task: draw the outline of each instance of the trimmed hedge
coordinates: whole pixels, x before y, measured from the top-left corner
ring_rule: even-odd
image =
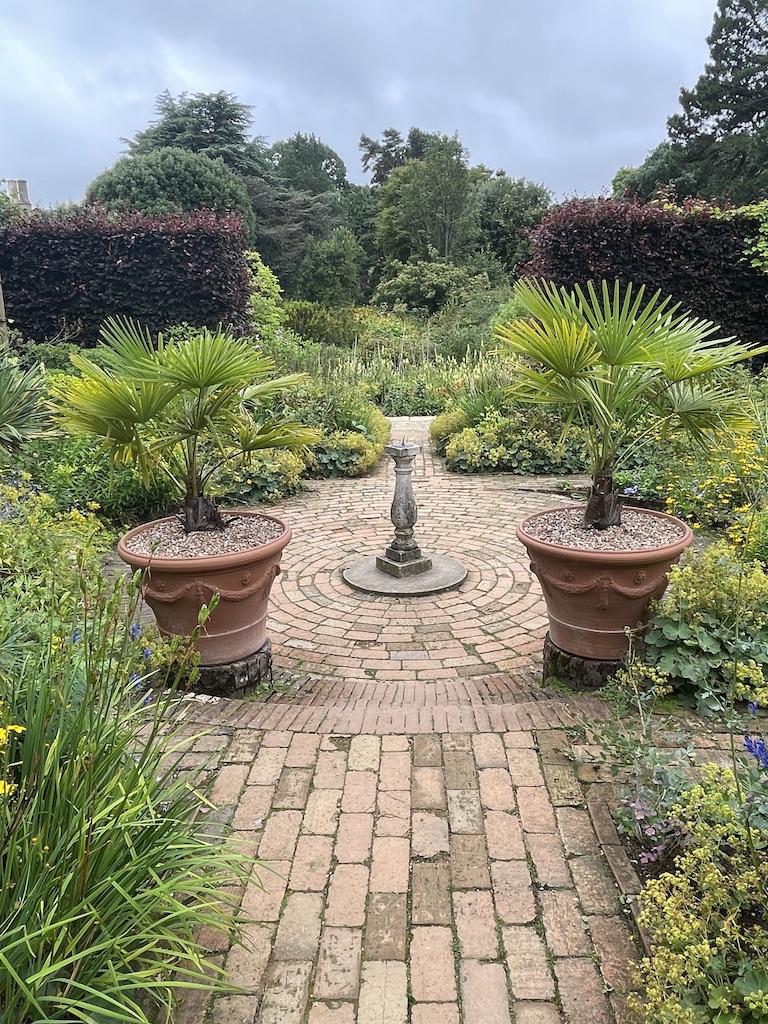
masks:
[[[549,279],[566,288],[601,278],[646,286],[652,293],[659,289],[696,315],[719,323],[726,335],[735,335],[745,343],[758,344],[768,340],[768,276],[745,257],[745,251],[758,234],[758,223],[744,210],[723,212],[701,201],[688,202],[681,208],[653,203],[641,204],[597,198],[568,200],[551,212],[531,234],[534,252],[531,262],[520,269],[522,274]]]
[[[132,316],[154,332],[179,323],[215,328],[220,322],[241,334],[248,329],[249,284],[241,221],[232,215],[219,216],[208,211],[174,215],[110,214],[98,208],[81,208],[66,214],[42,211],[0,227],[0,270],[8,318],[26,340],[42,342],[62,335],[87,346],[95,345],[100,325],[107,316]]]

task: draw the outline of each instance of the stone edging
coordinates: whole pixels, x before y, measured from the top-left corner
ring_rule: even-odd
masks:
[[[637,931],[643,945],[646,956],[652,956],[652,943],[650,934],[640,923],[637,897],[641,890],[642,884],[620,841],[612,816],[610,804],[604,798],[587,802],[588,811],[600,846],[607,860],[615,881],[622,894],[626,899]]]

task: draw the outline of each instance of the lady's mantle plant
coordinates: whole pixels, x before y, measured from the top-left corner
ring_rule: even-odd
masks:
[[[702,442],[724,428],[742,430],[750,426],[736,393],[717,380],[717,371],[768,350],[768,346],[756,350],[731,339],[718,339],[716,325],[678,311],[680,307],[658,292],[646,301],[643,287],[588,283],[584,291],[577,285],[571,292],[546,281],[524,280],[518,283],[514,293],[530,316],[496,326],[496,334],[503,347],[516,356],[515,379],[509,390],[512,398],[519,402],[554,406],[566,415],[564,435],[576,424],[584,430],[592,484],[585,516],[585,526],[601,529],[620,523],[623,497],[614,489],[613,478],[621,463],[659,429],[681,428],[695,441]]]
[[[184,498],[184,519],[186,533],[221,528],[221,516],[207,489],[216,470],[225,463],[246,462],[252,453],[269,449],[301,450],[315,442],[318,433],[272,411],[273,399],[302,380],[302,375],[273,377],[274,363],[248,340],[237,339],[223,330],[179,331],[153,341],[148,331],[129,319],[109,319],[102,328],[99,355],[103,367],[80,353],[71,357],[81,376],[69,378],[55,387],[56,419],[71,432],[99,437],[116,462],[134,463],[146,484],[159,474],[167,475]]]

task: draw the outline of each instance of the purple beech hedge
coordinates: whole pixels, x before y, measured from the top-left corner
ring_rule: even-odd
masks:
[[[52,340],[67,330],[80,345],[96,345],[100,325],[107,316],[132,316],[154,332],[182,322],[214,328],[219,322],[239,333],[246,330],[249,289],[242,224],[238,218],[206,211],[169,215],[115,214],[90,206],[66,214],[42,211],[0,227],[0,273],[8,318],[28,341]]]
[[[724,218],[717,208],[696,200],[677,207],[602,199],[572,199],[559,206],[532,231],[533,259],[519,270],[521,275],[546,278],[566,287],[602,278],[646,286],[650,293],[660,290],[697,315],[720,324],[725,334],[753,344],[768,342],[768,274],[752,265],[744,253],[750,239],[757,235],[757,221],[737,210]]]

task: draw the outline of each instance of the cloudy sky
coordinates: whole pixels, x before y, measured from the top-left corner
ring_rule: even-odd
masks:
[[[254,133],[273,143],[299,131],[316,134],[344,158],[350,179],[363,182],[357,145],[361,132],[377,138],[386,127],[458,133],[472,161],[545,184],[559,196],[596,194],[607,188],[618,166],[638,164],[664,136],[666,117],[676,110],[680,86],[692,86],[703,69],[716,0],[112,0],[0,0],[0,178],[27,178],[32,201],[43,206],[81,198],[88,183],[122,154],[121,140],[150,123],[159,93],[228,91],[252,107]]]

